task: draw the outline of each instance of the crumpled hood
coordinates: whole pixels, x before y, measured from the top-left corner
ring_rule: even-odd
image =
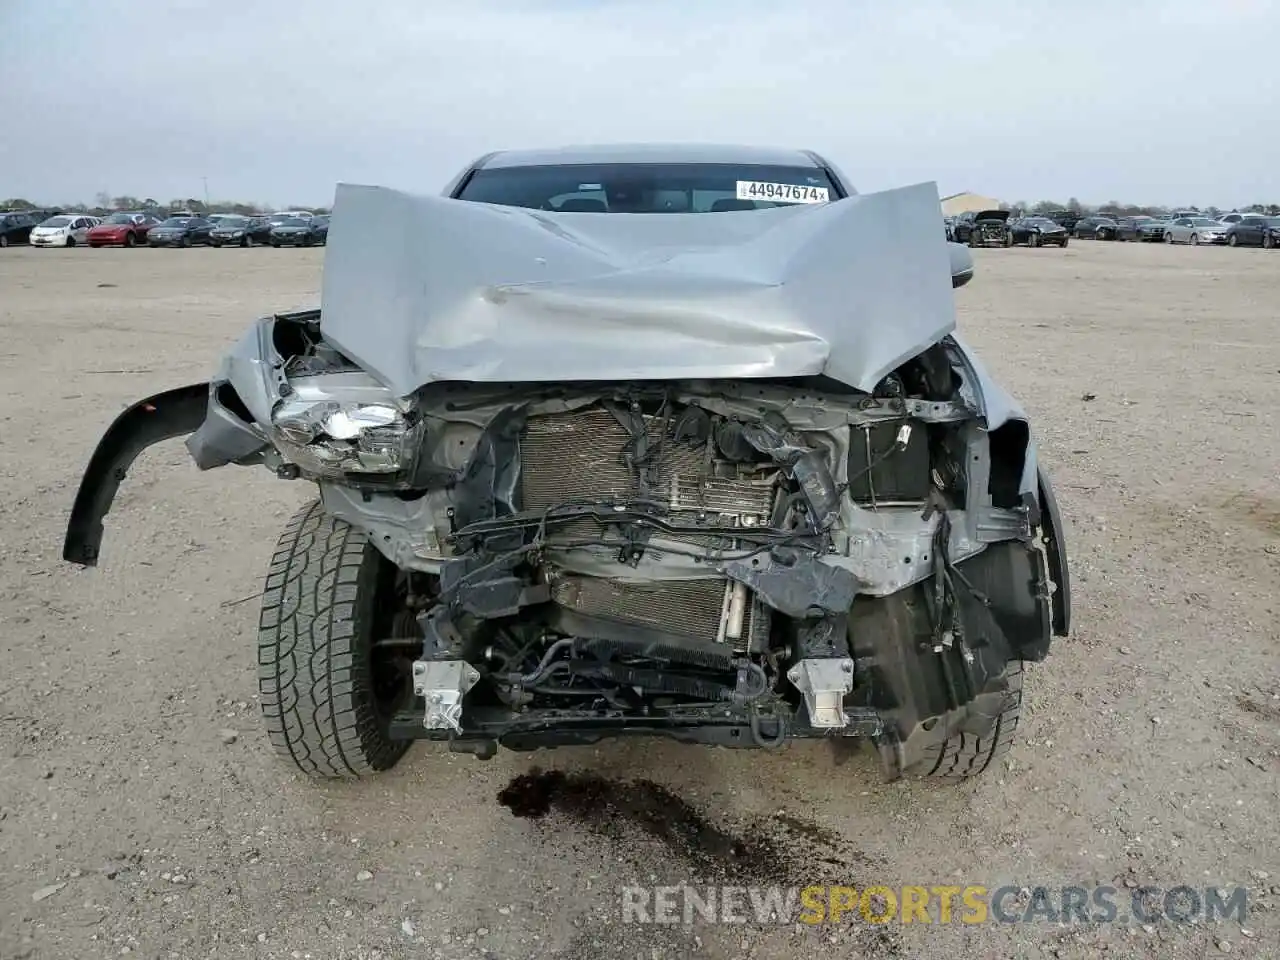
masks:
[[[939,199],[935,184],[928,183],[821,204],[710,214],[626,214],[556,213],[415,195],[381,187],[339,184],[324,264],[321,330],[330,342],[402,396],[434,381],[549,381],[788,377],[823,374],[867,392],[891,370],[955,328],[950,254],[937,225]]]

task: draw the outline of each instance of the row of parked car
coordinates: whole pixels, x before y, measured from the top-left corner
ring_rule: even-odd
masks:
[[[275,247],[324,245],[327,239],[329,217],[305,211],[286,211],[264,216],[244,216],[232,214],[199,215],[189,211],[173,213],[162,217],[149,212],[117,212],[102,218],[86,215],[39,211],[0,211],[0,246],[29,242],[32,247],[117,246],[244,246],[267,245]]]
[[[944,219],[947,239],[972,246],[1012,246],[1017,244],[1066,247],[1071,239],[1228,245],[1280,248],[1280,217],[1257,214],[1230,213],[1215,219],[1192,211],[1179,212],[1166,216],[1134,216],[1115,218],[1099,215],[1078,217],[1074,215],[1013,217],[1008,210],[987,210]]]

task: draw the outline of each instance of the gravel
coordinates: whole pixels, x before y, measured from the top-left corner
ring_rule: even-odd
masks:
[[[953,787],[881,783],[873,756],[812,742],[773,755],[635,742],[481,761],[418,746],[397,769],[367,784],[314,784],[272,756],[255,714],[255,597],[279,528],[310,491],[257,470],[196,471],[178,440],[152,448],[135,465],[108,520],[102,567],[83,572],[59,560],[66,515],[94,443],[124,405],[159,390],[200,381],[253,317],[315,303],[323,251],[7,249],[0,258],[0,829],[0,957],[409,958],[791,957],[818,953],[931,960],[963,956],[1200,958],[1228,946],[1234,956],[1273,957],[1280,935],[1271,877],[1279,875],[1280,678],[1277,665],[1280,514],[1279,348],[1280,252],[1078,242],[1066,250],[977,250],[978,278],[957,294],[962,332],[1031,414],[1070,527],[1077,629],[1027,674],[1024,720],[1008,763],[980,782]],[[1116,885],[1223,887],[1249,885],[1248,935],[1237,924],[1015,925],[649,926],[620,923],[620,886],[686,880],[692,861],[645,831],[580,830],[562,816],[513,818],[497,794],[536,765],[623,781],[651,781],[727,831],[786,810],[828,830],[849,884]]]

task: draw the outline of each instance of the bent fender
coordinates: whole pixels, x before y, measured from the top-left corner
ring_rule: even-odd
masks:
[[[209,400],[210,383],[202,382],[159,393],[138,401],[117,417],[100,440],[85,471],[69,518],[62,559],[87,567],[96,566],[104,533],[103,521],[131,464],[144,449],[161,441],[193,433],[205,419]]]

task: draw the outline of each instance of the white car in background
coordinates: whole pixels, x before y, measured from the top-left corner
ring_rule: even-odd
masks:
[[[1210,244],[1225,244],[1228,225],[1204,216],[1177,217],[1166,226],[1163,240],[1167,243],[1189,243],[1193,245]]]
[[[31,246],[55,246],[70,247],[86,243],[89,230],[100,223],[99,218],[85,215],[64,214],[48,218],[32,229],[29,240]]]

